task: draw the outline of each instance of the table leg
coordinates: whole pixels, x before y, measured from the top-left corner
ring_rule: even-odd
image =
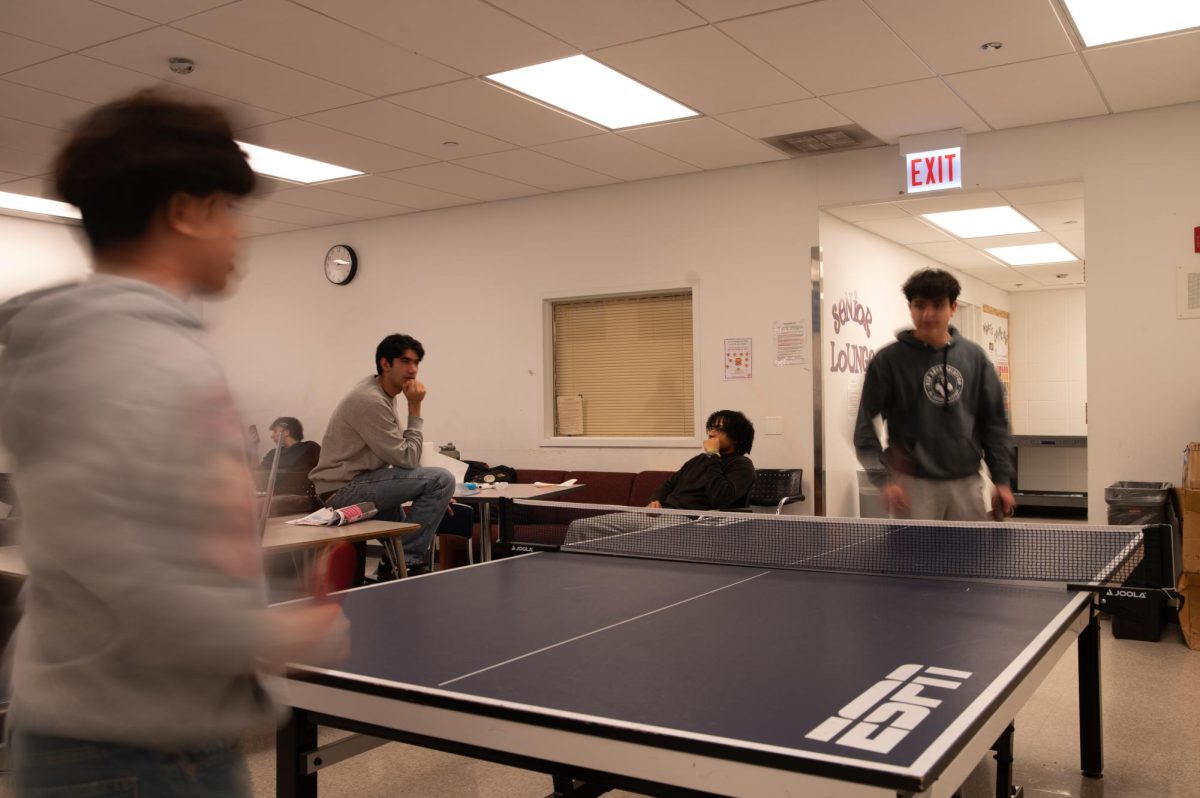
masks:
[[[403,547],[397,544],[397,540],[395,536],[389,536],[381,539],[380,541],[392,562],[399,578],[406,578],[408,574],[406,562]]]
[[[317,773],[305,773],[305,754],[317,746],[317,725],[311,721],[306,710],[294,709],[288,722],[277,730],[276,753],[276,798],[317,798],[318,792]]]
[[[480,562],[489,562],[492,558],[492,542],[490,536],[491,514],[491,506],[489,502],[484,501],[479,502],[480,514]]]
[[[996,798],[1020,798],[1024,794],[1022,788],[1016,787],[1013,782],[1014,742],[1014,725],[1010,724],[1002,734],[993,747],[996,764]]]
[[[1089,610],[1090,616],[1089,623],[1077,639],[1079,704],[1080,710],[1080,743],[1081,769],[1085,776],[1100,778],[1103,772],[1103,748],[1100,644],[1100,630],[1094,605]]]

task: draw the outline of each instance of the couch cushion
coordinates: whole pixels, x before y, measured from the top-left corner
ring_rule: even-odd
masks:
[[[517,469],[518,481],[522,483],[544,482],[551,483],[561,483],[565,478],[564,476],[565,472],[561,470],[531,469]]]
[[[629,504],[635,507],[641,507],[648,504],[653,493],[657,490],[671,477],[674,472],[668,471],[642,471],[636,475],[632,485]]]
[[[628,505],[631,488],[636,474],[629,472],[593,471],[568,471],[564,476],[564,480],[575,478],[583,487],[557,497],[566,502],[619,505]]]

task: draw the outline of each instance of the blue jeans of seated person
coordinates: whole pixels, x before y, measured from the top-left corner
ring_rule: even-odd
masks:
[[[119,798],[143,796],[162,796],[166,798],[249,798],[252,794],[246,763],[232,744],[201,747],[193,750],[168,752],[110,743],[28,734],[14,729],[12,737],[13,787],[17,798],[37,798],[41,796],[63,796]]]
[[[422,561],[454,493],[455,480],[448,470],[434,467],[420,467],[413,469],[386,467],[359,475],[350,483],[336,492],[326,503],[329,507],[341,507],[365,501],[373,502],[379,511],[375,519],[389,521],[406,521],[421,525],[419,533],[402,535],[405,558],[409,564]],[[407,516],[401,506],[410,500],[412,504]]]

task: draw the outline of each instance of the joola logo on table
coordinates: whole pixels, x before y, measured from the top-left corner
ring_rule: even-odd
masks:
[[[973,673],[910,663],[898,668],[840,709],[837,715],[829,718],[807,734],[805,738],[886,754],[943,702],[925,692],[939,690],[955,690]]]
[[[1144,599],[1148,596],[1145,591],[1124,590],[1116,590],[1108,589],[1104,596],[1122,597]]]

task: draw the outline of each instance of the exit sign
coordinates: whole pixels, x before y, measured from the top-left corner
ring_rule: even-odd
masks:
[[[906,154],[906,187],[909,194],[962,187],[962,160],[960,146],[942,149]]]

